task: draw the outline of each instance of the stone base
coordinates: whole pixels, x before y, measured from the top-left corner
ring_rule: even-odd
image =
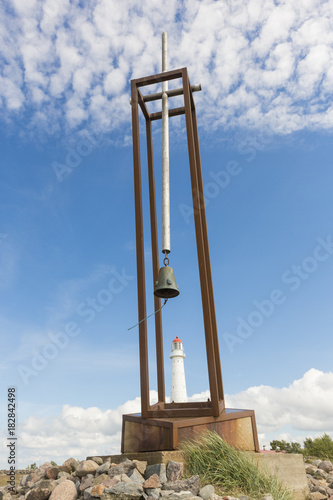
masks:
[[[304,500],[309,498],[309,490],[307,482],[305,467],[302,455],[298,454],[272,453],[266,452],[254,453],[249,451],[244,453],[250,453],[259,467],[265,470],[270,474],[275,475],[284,485],[284,486],[292,491],[294,500]],[[170,460],[184,463],[184,457],[180,451],[157,451],[153,452],[138,452],[126,453],[119,455],[101,456],[104,461],[108,458],[114,463],[119,463],[125,459],[146,461],[148,465],[158,464],[162,463],[167,465]],[[87,460],[93,458],[87,456]]]
[[[259,445],[255,420],[254,410],[243,410],[227,409],[218,417],[169,418],[143,419],[140,414],[123,415],[122,438],[122,442],[121,449],[122,453],[132,453],[150,451],[159,451],[176,450],[181,442],[195,437],[206,430],[215,431],[229,444],[236,448],[251,451],[259,451]]]
[[[117,455],[108,455],[104,456],[98,455],[100,457],[105,461],[110,458],[111,463],[117,464],[121,463],[125,459],[142,461],[146,461],[148,465],[163,464],[167,465],[170,460],[177,462],[185,463],[183,455],[180,451],[155,451],[151,452],[139,452],[125,453]],[[93,458],[92,456],[85,458],[88,460]]]

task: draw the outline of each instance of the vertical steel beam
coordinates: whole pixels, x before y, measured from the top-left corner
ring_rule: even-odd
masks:
[[[203,191],[200,187],[198,177],[198,166],[196,153],[191,101],[191,95],[190,84],[186,67],[182,71],[185,113],[191,178],[194,215],[200,279],[203,310],[206,343],[208,371],[211,397],[213,416],[219,416],[219,395],[216,368],[216,361],[213,336],[213,329],[210,304],[209,299],[209,286],[207,274],[207,261],[205,252],[204,235],[202,219],[202,214],[205,210],[204,195]]]
[[[148,418],[149,402],[149,385],[148,362],[147,331],[147,326],[146,321],[142,321],[146,316],[146,301],[145,278],[144,245],[143,222],[142,196],[141,175],[140,144],[139,119],[138,106],[138,92],[136,84],[133,80],[131,84],[132,125],[133,149],[134,181],[135,207],[136,243],[137,269],[138,314],[139,328],[140,377],[141,397],[141,413],[143,418]]]
[[[216,318],[215,304],[213,287],[210,256],[206,215],[204,207],[201,211],[201,218],[203,237],[203,242],[205,250],[206,266],[206,272],[208,284],[209,299],[212,328],[212,332],[214,348],[215,362],[215,366],[218,388],[218,400],[224,400],[224,395],[222,378],[220,354]],[[196,112],[193,102],[192,113],[192,118],[194,137],[196,161],[197,165],[197,172],[199,189],[200,193],[204,194],[201,162],[199,141]]]
[[[155,176],[154,173],[153,147],[152,134],[152,125],[150,120],[146,118],[146,128],[147,150],[148,169],[149,189],[150,211],[151,237],[152,254],[153,276],[154,283],[158,280],[159,268],[158,245],[157,219],[156,212]],[[162,311],[160,310],[161,304],[160,298],[154,296],[154,305],[155,311],[159,311],[155,315],[155,327],[156,349],[157,373],[158,402],[163,403],[165,402],[165,388],[164,365],[163,343],[162,324]]]

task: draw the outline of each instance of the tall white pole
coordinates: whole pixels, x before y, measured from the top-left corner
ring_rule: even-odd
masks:
[[[170,193],[169,170],[169,132],[168,109],[168,96],[166,92],[168,91],[168,81],[162,83],[162,253],[169,253],[171,249],[170,246]],[[168,59],[167,36],[167,32],[162,32],[162,72],[168,71]]]

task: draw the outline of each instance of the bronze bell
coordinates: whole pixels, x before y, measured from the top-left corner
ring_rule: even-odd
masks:
[[[167,266],[161,267],[159,271],[158,281],[155,282],[155,286],[154,295],[160,298],[167,299],[175,297],[179,295],[179,290],[175,279],[174,272],[172,268],[166,265]]]

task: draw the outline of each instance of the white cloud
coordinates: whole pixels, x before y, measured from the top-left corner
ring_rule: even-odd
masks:
[[[35,462],[39,464],[52,460],[61,463],[71,456],[75,458],[84,459],[90,455],[103,455],[120,453],[121,430],[122,414],[135,413],[140,412],[140,398],[138,397],[133,400],[128,401],[114,410],[109,409],[104,411],[96,407],[84,408],[64,405],[60,414],[54,417],[32,416],[27,419],[20,425],[19,432],[20,452],[19,457],[21,468]],[[151,404],[157,402],[157,391],[150,391]]]
[[[60,463],[71,456],[82,459],[90,455],[116,454],[120,452],[121,424],[123,414],[140,412],[140,398],[136,397],[115,409],[102,410],[96,407],[84,408],[64,405],[60,414],[52,417],[33,415],[26,419],[20,426],[20,453],[21,467],[34,462],[40,463],[52,460]],[[226,407],[255,409],[259,436],[261,444],[268,444],[273,439],[283,439],[302,443],[305,437],[314,437],[325,432],[333,436],[333,372],[326,373],[312,368],[300,379],[296,380],[287,387],[277,388],[266,386],[251,387],[245,391],[234,395],[226,395]],[[195,395],[188,399],[194,401],[204,401],[209,397],[209,390]],[[157,391],[150,391],[151,404],[157,401]]]
[[[333,432],[333,423],[332,419],[333,409],[333,372],[325,373],[313,368],[304,374],[302,378],[293,382],[290,386],[282,388],[276,388],[268,386],[262,386],[252,387],[238,394],[226,396],[227,405],[231,407],[255,409],[259,432],[275,432],[286,426],[290,426],[294,431],[325,432]]]
[[[129,92],[129,79],[160,71],[161,47],[161,32],[167,30],[169,37],[170,68],[188,66],[192,83],[203,83],[203,92],[197,99],[201,123],[210,128],[234,126],[264,128],[270,127],[274,132],[285,133],[304,128],[329,129],[333,127],[333,118],[329,103],[332,86],[332,58],[333,34],[331,28],[333,13],[330,3],[323,0],[308,0],[297,3],[256,0],[224,3],[210,0],[185,2],[170,0],[163,4],[154,0],[149,0],[140,6],[132,0],[120,1],[95,0],[86,5],[66,0],[33,0],[22,2],[14,0],[12,9],[3,7],[0,19],[0,40],[2,49],[0,91],[4,120],[21,110],[28,113],[31,127],[45,127],[45,119],[50,121],[49,131],[58,130],[60,123],[73,130],[86,122],[112,131],[130,123]],[[58,109],[58,114],[49,110]]]

